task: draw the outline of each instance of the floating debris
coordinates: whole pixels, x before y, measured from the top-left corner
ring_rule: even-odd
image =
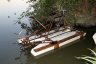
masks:
[[[7,0],[9,2],[12,0]]]
[[[26,29],[27,28],[27,24],[23,23],[21,23],[21,27],[22,29]]]
[[[18,20],[18,24],[21,24],[20,20],[19,22]]]
[[[16,15],[16,13],[13,14]]]
[[[7,17],[10,18],[10,16]]]

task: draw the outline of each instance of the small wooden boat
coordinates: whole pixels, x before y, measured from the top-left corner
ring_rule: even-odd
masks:
[[[71,27],[67,25],[62,27],[58,24],[57,30],[56,28],[52,30],[52,22],[51,22],[47,25],[45,26],[38,20],[34,17],[33,16],[29,18],[33,18],[38,24],[42,26],[43,27],[39,30],[40,32],[42,28],[45,29],[46,32],[43,33],[38,35],[35,33],[36,34],[30,37],[26,36],[28,37],[19,38],[18,41],[17,39],[18,43],[26,45],[30,45],[28,44],[33,45],[33,43],[35,43],[39,41],[40,42],[46,39],[46,35],[49,39],[50,38],[58,34],[62,33],[62,30],[64,34],[65,33],[69,31],[71,31]],[[45,28],[49,26],[50,26],[50,28]],[[65,28],[64,29],[64,27],[65,27]],[[47,31],[48,30],[50,31]]]
[[[96,45],[96,32],[93,36],[93,39]]]
[[[64,46],[68,44],[72,44],[70,43],[76,40],[81,38],[86,35],[86,33],[81,31],[69,31],[71,32],[64,33],[60,33],[54,36],[50,37],[51,40],[49,41],[42,41],[42,43],[41,43],[35,47],[31,49],[31,54],[36,57],[46,53],[60,47]]]
[[[43,36],[38,35],[40,36],[34,35],[30,37],[24,37],[17,40],[19,42],[17,43],[23,44],[24,42],[24,40],[29,40],[25,42],[27,43],[31,43],[32,44],[34,42],[42,41],[46,39],[44,36],[44,35],[48,35],[48,38],[50,38],[58,34],[65,33],[72,30],[70,30],[70,27],[69,27],[66,29],[61,27],[59,30],[59,31],[56,32],[55,30],[52,30],[48,32],[46,32],[42,34],[41,35]]]

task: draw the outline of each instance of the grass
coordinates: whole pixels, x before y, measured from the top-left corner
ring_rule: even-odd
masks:
[[[90,52],[91,50],[92,56],[88,56],[86,55],[79,57],[75,57],[80,60],[84,60],[86,64],[91,64],[89,63],[94,64],[96,64],[96,52],[90,49],[89,48]]]

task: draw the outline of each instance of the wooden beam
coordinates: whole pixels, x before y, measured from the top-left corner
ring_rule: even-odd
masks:
[[[29,17],[32,18],[35,20],[36,20],[36,22],[40,24],[45,30],[47,28],[39,21],[34,17]]]

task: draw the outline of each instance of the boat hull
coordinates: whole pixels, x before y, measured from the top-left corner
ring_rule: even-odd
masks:
[[[36,57],[36,56],[39,56],[53,50],[62,47],[62,46],[65,46],[69,44],[73,44],[71,42],[75,41],[81,38],[81,35],[79,34],[79,35],[75,35],[76,34],[76,32],[69,32],[70,33],[64,34],[64,37],[62,37],[62,35],[61,36],[59,36],[59,38],[62,37],[63,41],[62,40],[59,40],[59,42],[55,44],[52,44],[50,45],[50,43],[42,43],[38,45],[31,50],[31,54]],[[82,36],[85,36],[86,35],[86,33],[82,33]],[[68,34],[70,34],[69,36]],[[42,49],[42,48],[44,48]],[[57,36],[58,37],[58,36]],[[54,40],[54,39],[53,39]],[[57,39],[58,40],[58,39]],[[41,49],[40,49],[41,48]]]

